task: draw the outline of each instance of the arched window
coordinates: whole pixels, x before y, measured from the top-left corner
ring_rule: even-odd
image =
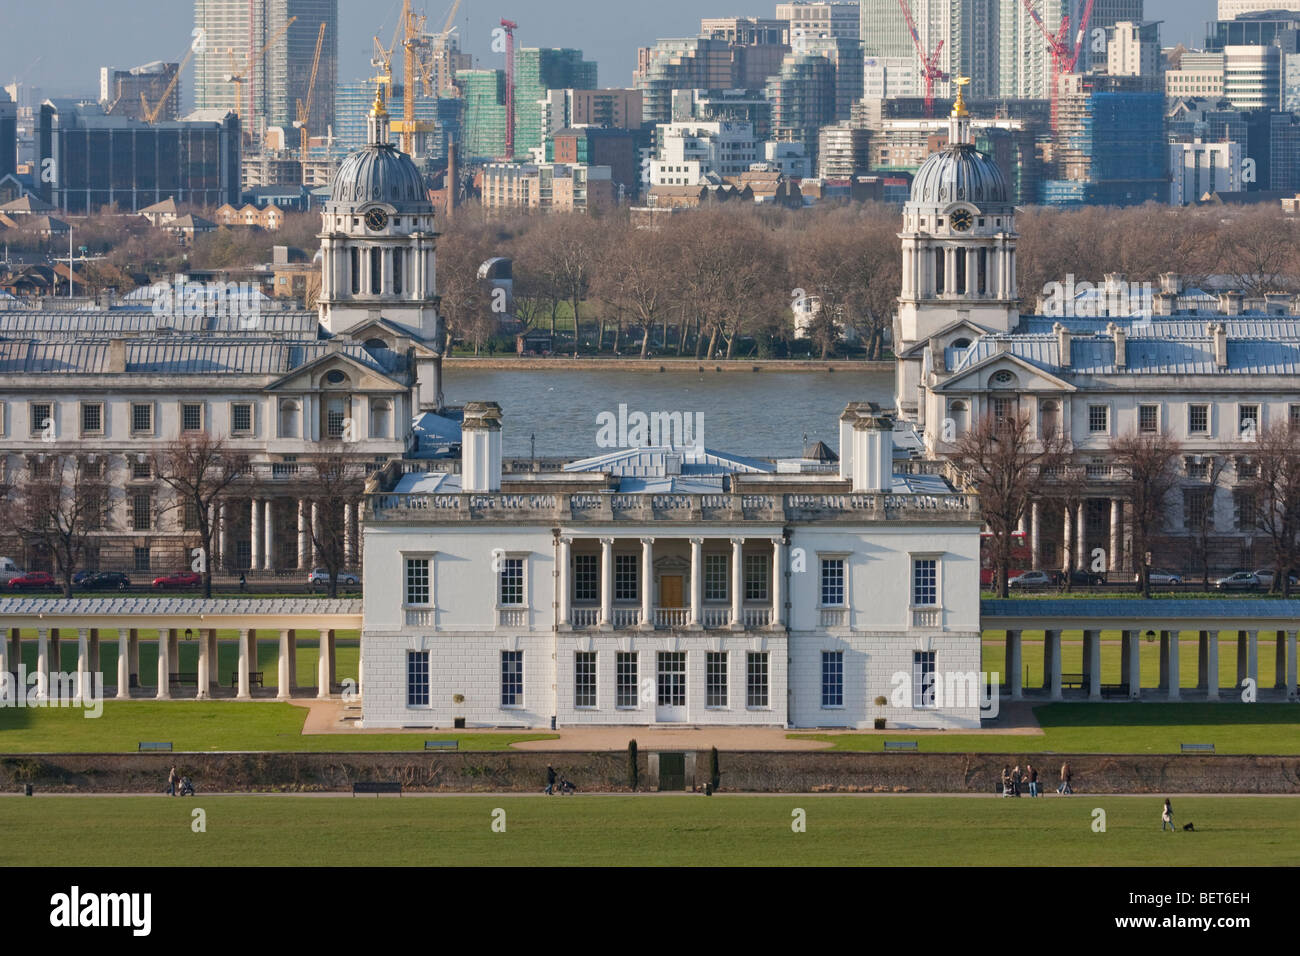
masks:
[[[392,407],[390,401],[381,399],[371,403],[370,437],[385,439],[391,437],[390,432],[392,417]]]
[[[371,294],[376,295],[381,294],[383,290],[383,251],[377,247],[370,250],[371,282],[370,290]]]
[[[405,250],[396,248],[393,252],[393,294],[399,296],[403,294],[403,269]]]
[[[949,416],[953,423],[952,433],[955,438],[969,431],[969,405],[964,401],[953,401],[949,407]]]
[[[358,295],[361,291],[361,275],[360,252],[357,247],[351,247],[350,254],[351,290],[353,295]]]
[[[364,346],[365,349],[372,352],[380,350],[385,350],[389,348],[388,343],[381,339],[377,338],[373,338],[365,341]]]
[[[935,278],[934,287],[936,295],[943,295],[946,290],[946,273],[945,250],[941,249],[935,249]]]
[[[279,425],[279,438],[300,438],[300,425],[301,407],[297,401],[285,400],[280,404]]]
[[[965,337],[956,339],[952,344],[951,347],[955,349],[968,349],[971,345],[971,340]]]

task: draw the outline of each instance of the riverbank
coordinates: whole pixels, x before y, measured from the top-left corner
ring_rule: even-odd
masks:
[[[659,357],[650,359],[589,357],[574,358],[552,357],[472,357],[450,356],[444,361],[448,369],[555,371],[585,370],[589,371],[684,372],[747,372],[872,373],[891,372],[895,369],[892,361],[873,362],[838,360],[819,361],[803,360],[698,360],[691,358]]]

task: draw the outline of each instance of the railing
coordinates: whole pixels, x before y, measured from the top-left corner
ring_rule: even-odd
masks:
[[[727,607],[703,607],[701,611],[701,623],[706,628],[717,628],[729,626],[731,620],[731,609]]]
[[[938,628],[941,624],[941,611],[937,608],[916,608],[912,610],[912,626],[919,628]]]
[[[586,628],[598,626],[600,611],[600,607],[570,607],[570,625],[575,628]]]
[[[411,627],[431,627],[435,625],[436,619],[435,611],[432,609],[407,609],[405,612],[405,618],[406,626]]]
[[[505,627],[523,627],[527,625],[528,611],[526,608],[502,608],[498,610],[498,626]]]
[[[613,625],[616,629],[636,627],[640,623],[641,613],[641,608],[624,608],[616,607],[612,609],[613,621]]]
[[[300,466],[296,463],[273,463],[271,467],[271,475],[272,479],[280,480],[298,476]]]
[[[657,628],[682,628],[688,625],[690,612],[688,608],[654,608],[654,623]]]
[[[823,608],[819,610],[819,626],[825,628],[846,626],[848,613],[846,608]]]
[[[761,607],[757,608],[744,608],[744,627],[751,628],[766,627],[770,625],[772,620],[772,608],[768,607]]]

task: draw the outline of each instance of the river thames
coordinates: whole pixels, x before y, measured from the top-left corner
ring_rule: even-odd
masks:
[[[448,363],[444,386],[446,402],[454,407],[470,401],[496,401],[503,409],[503,453],[509,457],[529,457],[531,436],[535,435],[537,457],[587,457],[606,450],[597,444],[599,414],[618,415],[621,404],[631,413],[675,412],[702,418],[704,445],[714,450],[756,457],[787,457],[800,455],[804,442],[823,441],[833,449],[838,449],[838,417],[849,401],[874,401],[888,409],[893,407],[893,375],[882,371],[787,372],[572,370],[492,370],[460,368]]]

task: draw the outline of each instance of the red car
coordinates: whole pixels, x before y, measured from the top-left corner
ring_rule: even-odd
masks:
[[[200,574],[193,572],[184,572],[160,577],[153,580],[153,587],[162,589],[171,588],[187,588],[200,586],[202,580]]]
[[[51,573],[47,572],[30,572],[14,579],[9,582],[9,588],[16,590],[34,590],[53,589],[57,587],[56,583]]]

